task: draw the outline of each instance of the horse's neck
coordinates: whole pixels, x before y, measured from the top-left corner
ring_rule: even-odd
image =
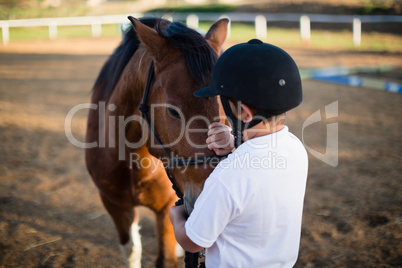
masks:
[[[133,114],[140,115],[140,112],[138,108],[141,103],[144,92],[148,74],[148,71],[151,60],[149,53],[143,49],[139,49],[130,60],[123,72],[109,101],[110,104],[114,104],[116,107],[116,111],[112,114],[127,117],[133,115]]]
[[[116,133],[117,136],[113,137],[117,146],[119,143],[121,138],[112,128],[117,128],[118,132],[125,131],[124,136],[127,141],[131,143],[137,143],[141,138],[142,118],[139,109],[139,105],[141,104],[145,89],[148,73],[149,66],[151,59],[147,53],[140,50],[133,55],[123,72],[109,100],[108,107],[112,107],[106,109],[106,124],[105,129],[106,133]],[[114,124],[109,123],[112,117],[115,121]]]

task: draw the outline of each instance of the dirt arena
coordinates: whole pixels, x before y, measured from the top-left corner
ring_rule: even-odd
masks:
[[[64,129],[66,115],[74,105],[89,102],[91,87],[104,61],[117,43],[117,39],[100,38],[33,42],[29,44],[15,43],[6,48],[0,46],[0,267],[122,267],[123,263],[120,255],[116,233],[111,219],[102,206],[96,189],[85,169],[83,149],[76,148],[67,140]],[[402,95],[377,90],[304,80],[304,103],[288,115],[288,124],[291,131],[317,152],[325,153],[327,124],[337,123],[339,132],[339,164],[334,168],[309,154],[309,174],[305,202],[300,252],[296,267],[402,267],[402,167],[401,163]],[[289,49],[290,53],[295,59],[300,68],[343,65],[351,67],[391,64],[397,68],[393,71],[370,76],[402,83],[402,54],[360,52],[316,51],[305,49]],[[153,267],[156,256],[156,241],[152,213],[146,209],[140,209],[144,267]],[[87,111],[81,111],[74,116],[72,123],[73,136],[83,142]],[[303,124],[308,117],[320,109],[323,120],[303,129]],[[335,118],[325,119],[325,107],[338,101],[338,114]]]

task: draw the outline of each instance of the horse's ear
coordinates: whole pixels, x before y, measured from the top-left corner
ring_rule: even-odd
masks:
[[[136,31],[139,38],[141,42],[145,44],[145,45],[155,57],[157,60],[161,60],[161,59],[166,53],[166,48],[168,48],[167,40],[162,37],[153,29],[147,26],[131,16],[127,17],[131,22],[133,26]]]
[[[221,51],[221,47],[225,40],[227,35],[229,19],[225,18],[223,18],[213,24],[210,28],[205,37],[210,46],[214,49],[217,54],[220,55]]]

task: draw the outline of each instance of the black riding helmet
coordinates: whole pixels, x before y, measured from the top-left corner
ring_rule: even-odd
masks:
[[[294,108],[300,104],[302,100],[302,89],[300,75],[297,66],[292,58],[283,50],[273,45],[265,43],[257,39],[253,39],[248,42],[236,45],[230,48],[221,55],[213,69],[210,86],[197,91],[193,94],[198,97],[210,97],[220,95],[221,99],[226,115],[231,122],[233,129],[233,133],[236,138],[236,148],[241,142],[242,130],[253,127],[265,118],[281,114]],[[258,110],[253,119],[250,123],[245,124],[236,118],[232,113],[227,97],[234,98],[255,106]]]

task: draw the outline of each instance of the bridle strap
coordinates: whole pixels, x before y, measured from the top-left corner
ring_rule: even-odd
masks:
[[[161,148],[168,157],[170,159],[172,158],[170,154],[164,147],[162,143],[158,137],[153,127],[150,122],[148,115],[149,108],[147,104],[146,103],[149,95],[150,89],[154,74],[154,63],[152,60],[151,62],[146,85],[145,89],[142,103],[140,104],[139,109],[142,113],[142,118],[146,121],[148,125],[150,130],[158,144],[159,144]]]
[[[177,187],[173,178],[170,174],[169,171],[170,161],[171,163],[172,158],[171,154],[167,151],[158,137],[155,131],[153,126],[150,121],[148,114],[149,108],[147,104],[147,100],[149,95],[150,89],[154,74],[154,63],[152,59],[150,66],[148,74],[147,81],[144,93],[143,100],[139,107],[140,112],[141,111],[143,119],[145,120],[154,138],[160,146],[169,159],[169,164],[165,169],[166,172],[168,177],[172,184],[172,188],[174,189],[176,194],[181,201],[183,198],[183,194],[178,187]]]
[[[240,146],[243,142],[242,139],[244,130],[251,128],[263,121],[262,117],[263,118],[266,118],[272,116],[267,113],[264,112],[259,110],[256,114],[254,114],[253,118],[250,122],[246,123],[243,122],[234,115],[230,106],[228,97],[221,95],[220,97],[223,108],[232,128],[232,130],[231,134],[234,136],[235,140],[234,144],[236,148]]]
[[[154,128],[150,121],[148,114],[149,108],[147,104],[147,100],[149,95],[150,89],[154,75],[154,63],[152,59],[150,66],[146,85],[142,102],[139,107],[140,112],[141,111],[143,119],[147,122],[149,128],[154,138],[169,159],[169,164],[165,168],[168,177],[172,184],[172,188],[175,190],[176,194],[180,200],[175,204],[178,205],[183,204],[183,194],[177,186],[174,179],[169,172],[170,168],[176,168],[181,166],[185,166],[202,164],[209,163],[213,161],[219,161],[228,156],[222,156],[212,155],[203,157],[193,158],[178,158],[171,155],[166,149],[156,133]]]

